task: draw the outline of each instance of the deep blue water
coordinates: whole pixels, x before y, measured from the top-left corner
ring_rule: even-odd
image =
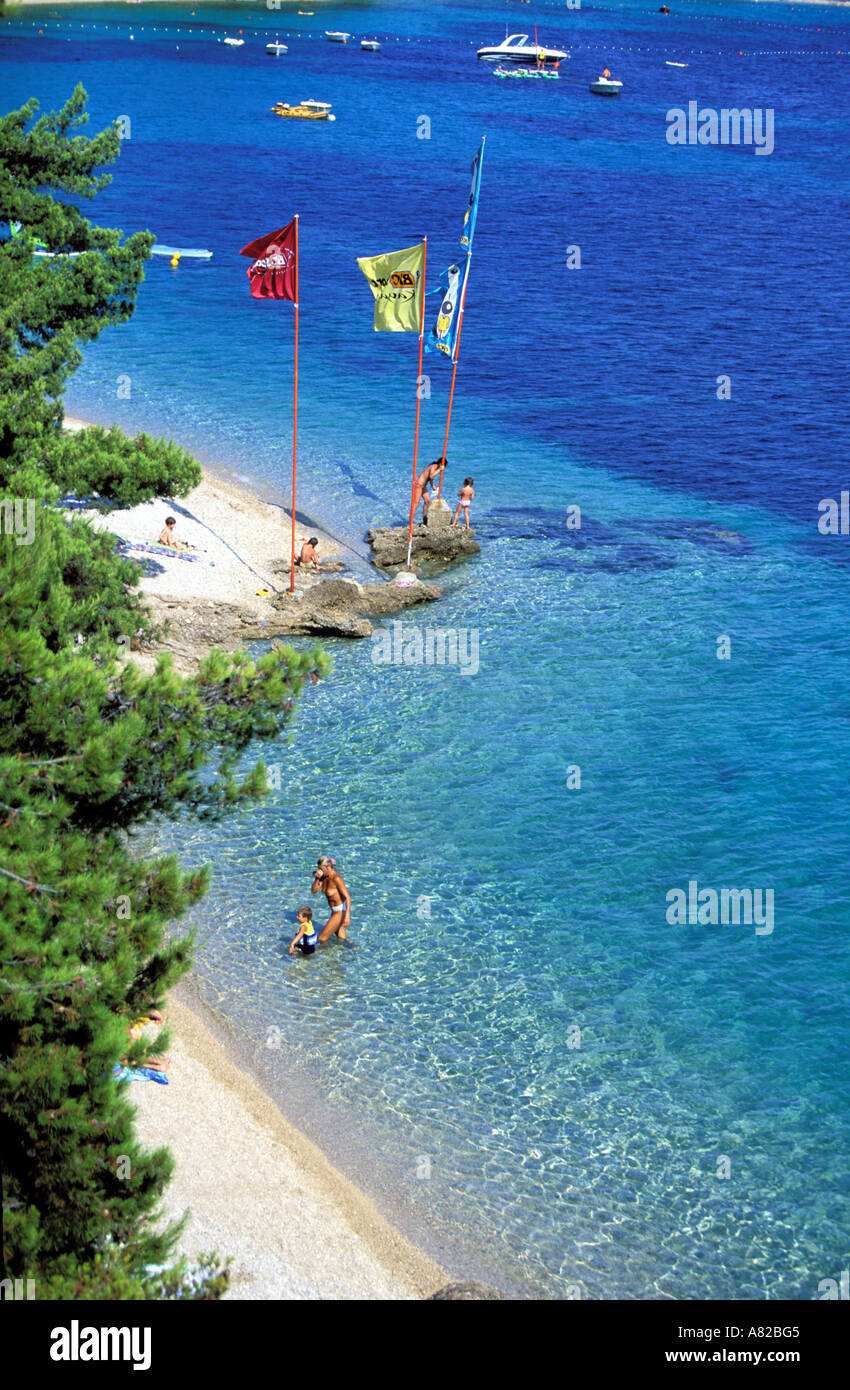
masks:
[[[330,643],[336,673],[305,700],[293,744],[278,751],[282,791],[222,829],[164,831],[160,840],[217,865],[197,971],[204,996],[232,1018],[264,1079],[349,1173],[451,1265],[544,1296],[810,1298],[847,1263],[847,755],[850,685],[846,647],[850,538],[818,534],[818,503],[848,487],[846,207],[850,29],[843,10],[805,5],[644,5],[300,4],[315,17],[250,9],[111,6],[8,21],[1,35],[0,66],[8,106],[36,93],[47,108],[84,81],[95,127],[123,114],[132,122],[112,184],[96,203],[99,220],[215,252],[211,264],[151,264],[134,319],[91,348],[67,395],[69,412],[173,435],[208,461],[287,493],[291,309],[251,302],[239,246],[301,213],[301,503],[358,546],[367,525],[404,516],[417,368],[414,337],[372,334],[370,296],[354,258],[428,238],[435,273],[455,258],[471,158],[483,133],[487,151],[449,458],[449,495],[472,473],[481,558],[456,570],[425,622],[478,631],[479,671],[374,664],[371,644]],[[356,950],[291,963],[282,944],[318,851],[335,852],[354,896]],[[775,150],[668,145],[665,113],[689,102],[775,110]],[[776,928],[668,925],[666,894],[689,882],[774,890]],[[500,83],[473,55],[508,24],[572,51],[558,83]],[[423,402],[423,459],[440,451],[448,375],[431,359],[432,397]],[[335,125],[278,121],[267,113],[273,100],[332,100]],[[592,98],[586,86],[606,62],[626,84],[619,103]],[[323,41],[326,26],[383,40],[378,56]],[[286,57],[267,59],[259,39],[293,34]],[[242,28],[246,46],[230,51],[217,40]],[[582,507],[581,531],[565,528],[567,506]],[[716,398],[719,375],[731,377],[731,400]]]

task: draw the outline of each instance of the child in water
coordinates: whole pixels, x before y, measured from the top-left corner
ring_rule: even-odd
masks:
[[[474,499],[474,480],[470,477],[466,477],[461,489],[457,494],[460,499],[451,524],[454,526],[457,522],[459,514],[463,510],[465,517],[465,521],[466,529],[469,529],[469,510],[471,501]]]
[[[297,947],[303,955],[314,954],[318,940],[318,936],[312,921],[312,909],[308,907],[302,907],[297,910],[297,918],[299,925],[299,930],[289,946],[289,953],[294,954]]]

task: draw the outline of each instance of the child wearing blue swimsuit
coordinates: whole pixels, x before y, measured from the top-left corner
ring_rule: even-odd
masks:
[[[289,946],[289,953],[294,954],[297,948],[304,955],[310,955],[314,953],[318,942],[318,936],[312,921],[312,910],[308,907],[298,908],[297,915],[299,930]]]

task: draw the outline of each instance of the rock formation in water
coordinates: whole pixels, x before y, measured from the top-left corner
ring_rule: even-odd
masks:
[[[448,563],[461,557],[465,558],[480,553],[480,546],[474,538],[474,532],[463,527],[432,526],[416,525],[413,530],[412,560]],[[372,551],[373,564],[382,568],[390,568],[406,564],[408,545],[408,527],[372,528],[365,537]]]

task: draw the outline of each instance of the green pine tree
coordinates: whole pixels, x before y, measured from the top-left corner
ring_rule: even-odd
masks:
[[[62,391],[86,341],[131,315],[153,238],[92,227],[69,198],[94,196],[121,149],[115,130],[83,138],[85,94],[79,87],[61,111],[37,119],[34,101],[0,121],[0,217],[21,227],[0,241],[0,492],[37,503],[32,542],[0,525],[0,1152],[3,1187],[3,1275],[36,1280],[37,1297],[216,1298],[226,1285],[226,1269],[212,1256],[196,1275],[180,1264],[163,1270],[180,1230],[160,1220],[160,1200],[173,1168],[167,1151],[146,1152],[135,1137],[129,1090],[113,1074],[118,1064],[145,1061],[149,1045],[127,1036],[133,1018],[157,1005],[190,964],[193,934],[176,926],[208,888],[209,872],[184,872],[174,856],[145,857],[133,850],[133,832],[159,817],[217,817],[257,800],[267,791],[264,766],[246,766],[246,754],[256,739],[278,739],[291,720],[305,683],[330,669],[321,651],[274,650],[258,659],[212,651],[193,679],[181,678],[164,655],[150,676],[126,660],[127,637],[150,632],[150,622],[136,592],[137,567],[116,557],[111,540],[79,518],[68,522],[51,503],[65,488],[131,503],[157,495],[182,496],[200,481],[198,464],[175,445],[100,429],[62,434]],[[34,237],[59,256],[34,258]]]

